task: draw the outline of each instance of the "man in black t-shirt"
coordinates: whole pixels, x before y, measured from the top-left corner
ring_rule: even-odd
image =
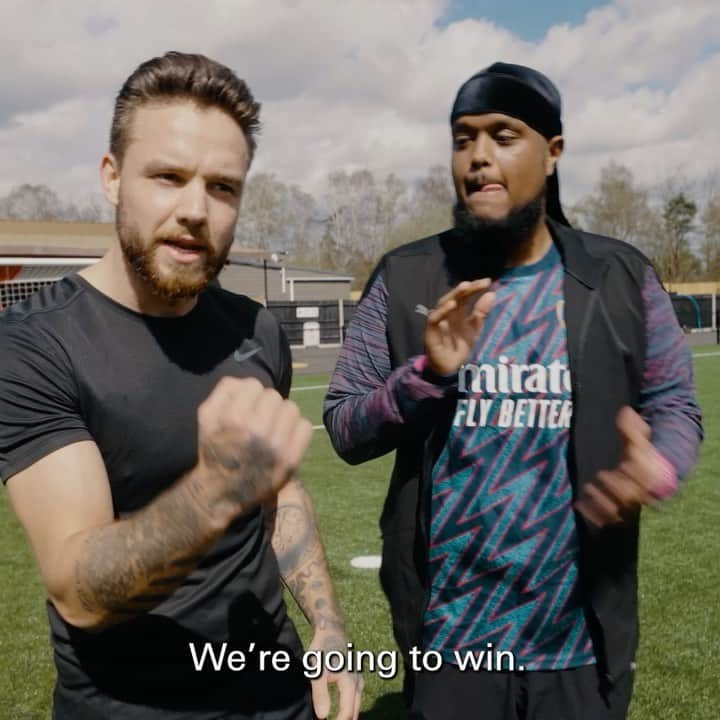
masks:
[[[170,53],[142,64],[127,80],[116,99],[110,147],[100,166],[104,192],[116,209],[117,241],[99,263],[44,289],[0,315],[0,471],[13,507],[32,544],[46,589],[57,676],[53,715],[58,720],[199,718],[287,720],[329,715],[328,681],[338,684],[341,719],[357,719],[362,681],[349,673],[325,674],[309,688],[300,658],[302,647],[283,603],[281,577],[314,627],[313,650],[347,650],[347,640],[309,498],[295,475],[313,431],[287,396],[292,375],[287,339],[265,307],[209,284],[223,266],[233,238],[243,184],[254,151],[259,109],[247,87],[230,70],[202,56]]]

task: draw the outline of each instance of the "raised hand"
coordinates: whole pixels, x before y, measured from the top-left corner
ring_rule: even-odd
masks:
[[[296,404],[284,398],[274,390],[263,387],[257,379],[226,378],[221,380],[207,399],[198,409],[199,438],[198,443],[198,472],[205,480],[208,492],[206,499],[211,510],[221,508],[232,516],[249,511],[273,497],[294,475],[312,439],[312,427],[310,422],[301,416]]]
[[[495,296],[493,292],[486,292],[492,283],[488,277],[480,280],[462,282],[440,299],[435,308],[428,316],[424,338],[425,352],[430,367],[437,375],[449,375],[455,372],[467,361],[492,305]],[[484,293],[477,299],[477,293]]]
[[[617,427],[623,440],[624,448],[622,459],[615,469],[599,471],[595,482],[585,485],[576,504],[577,509],[591,522],[600,527],[623,522],[630,516],[639,512],[642,506],[655,504],[658,496],[657,490],[667,483],[668,465],[650,442],[651,429],[636,411],[626,406],[621,409],[617,417]]]

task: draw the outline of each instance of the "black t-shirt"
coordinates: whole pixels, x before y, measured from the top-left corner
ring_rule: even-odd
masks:
[[[287,396],[292,376],[288,342],[272,315],[258,303],[215,287],[204,290],[192,311],[180,318],[155,318],[136,313],[108,298],[75,274],[45,288],[0,315],[0,476],[4,482],[54,450],[81,440],[95,441],[107,468],[116,518],[120,518],[146,505],[194,466],[197,460],[197,408],[223,376],[255,377]],[[301,652],[298,637],[286,614],[277,564],[265,530],[260,510],[237,519],[180,587],[154,611],[101,632],[90,633],[71,626],[47,603],[58,679],[55,695],[55,717],[79,720],[107,717],[152,719],[181,717],[208,718],[242,717],[289,706],[305,697],[306,684],[297,666],[295,671],[254,673],[252,662],[241,672],[195,669],[189,643],[193,643],[198,658],[209,641],[217,651],[246,650],[254,643],[255,651],[287,648],[295,657]]]

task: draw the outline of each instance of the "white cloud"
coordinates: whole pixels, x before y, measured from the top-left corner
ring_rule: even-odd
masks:
[[[553,26],[539,43],[525,42],[488,20],[465,20],[440,29],[434,25],[446,3],[442,0],[345,0],[213,0],[200,4],[159,0],[153,3],[101,2],[43,3],[40,22],[36,5],[6,0],[0,43],[2,109],[0,113],[0,193],[20,182],[46,182],[65,194],[87,194],[97,191],[96,166],[105,146],[113,97],[123,79],[139,62],[171,48],[203,52],[226,63],[247,79],[263,106],[264,129],[255,166],[315,191],[328,171],[361,167],[413,177],[449,159],[448,114],[457,86],[478,69],[497,59],[531,64],[548,73],[563,91],[568,150],[561,167],[564,197],[571,201],[588,191],[610,158],[629,165],[640,181],[651,183],[662,175],[681,171],[692,179],[720,166],[720,145],[716,121],[720,108],[714,80],[720,70],[720,5],[714,0],[687,0],[680,5],[664,0],[620,0],[589,13],[582,24]]]
[[[5,193],[13,186],[23,182],[44,183],[49,185],[62,196],[73,197],[86,196],[98,191],[98,168],[100,158],[106,147],[108,131],[108,118],[113,107],[109,97],[93,97],[74,97],[57,103],[45,109],[18,113],[4,127],[0,127],[0,193]]]

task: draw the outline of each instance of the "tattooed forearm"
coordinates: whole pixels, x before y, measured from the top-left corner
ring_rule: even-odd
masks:
[[[305,559],[311,559],[313,554],[317,549],[318,542],[312,543],[313,527],[306,508],[296,503],[285,503],[272,512],[273,530],[273,546],[282,576],[288,575],[298,568],[303,566]]]
[[[272,526],[271,539],[283,580],[300,608],[316,630],[330,631],[335,630],[343,634],[345,625],[330,577],[326,559],[310,499],[299,481],[293,481],[286,486],[278,497],[277,506],[269,516]]]
[[[284,578],[289,590],[315,630],[344,632],[345,622],[336,597],[329,575],[327,564],[323,553],[305,566],[298,572]]]
[[[203,510],[198,507],[188,489],[180,484],[162,495],[135,515],[92,532],[86,536],[75,566],[75,590],[79,603],[86,612],[97,616],[100,625],[110,624],[147,611],[158,605],[177,588],[202,558],[214,540],[214,533],[209,531]]]
[[[181,584],[233,518],[255,507],[272,493],[277,457],[271,446],[260,438],[250,435],[242,442],[219,431],[199,447],[204,472],[192,472],[133,516],[87,533],[75,566],[75,595],[81,608],[95,618],[100,626],[146,612],[159,604]],[[291,566],[302,558],[291,559],[299,551],[288,545]],[[286,526],[287,514],[283,511],[281,519]]]

